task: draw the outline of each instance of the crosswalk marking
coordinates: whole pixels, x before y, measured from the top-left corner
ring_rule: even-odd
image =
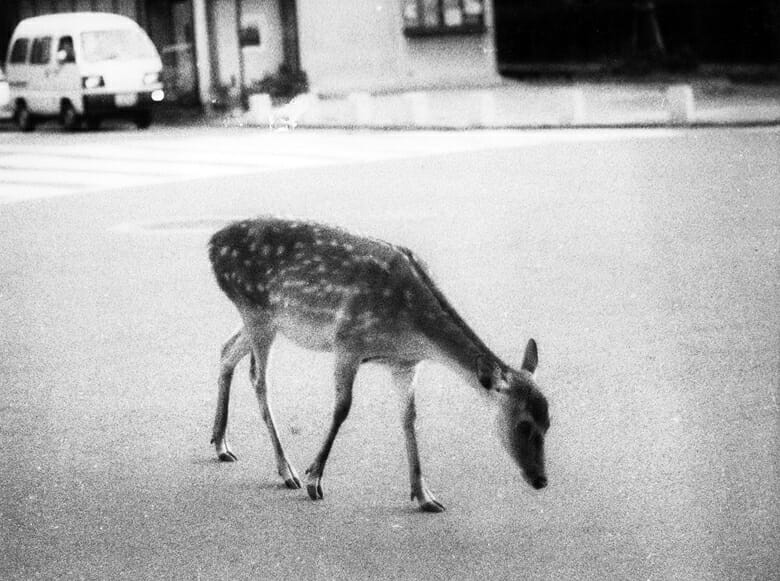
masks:
[[[382,139],[360,138],[354,139],[350,136],[322,136],[300,133],[294,135],[250,132],[226,136],[203,134],[178,137],[152,136],[141,139],[137,137],[105,139],[89,142],[50,144],[0,143],[0,203],[9,203],[26,199],[80,193],[210,177],[242,175],[288,169],[357,163],[413,154],[414,148],[383,147]]]
[[[39,136],[37,142],[29,142],[22,138],[0,143],[0,204],[29,199],[108,190],[222,176],[234,176],[300,168],[355,164],[392,159],[409,158],[454,152],[538,145],[550,142],[637,138],[636,132],[617,131],[571,132],[315,132],[296,131],[280,132],[234,130],[228,133],[205,129],[171,135],[159,133],[105,133],[79,139],[80,135]]]

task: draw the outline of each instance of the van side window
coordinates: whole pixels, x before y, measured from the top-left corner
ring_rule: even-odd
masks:
[[[33,40],[30,58],[30,64],[46,64],[50,61],[51,53],[51,37],[43,37],[41,38],[36,38]]]
[[[75,57],[73,41],[71,36],[64,36],[60,38],[58,45],[57,52],[58,56],[60,52],[64,52],[65,58],[61,62],[62,64],[69,63],[75,63]]]
[[[26,62],[29,43],[29,39],[25,38],[19,38],[14,41],[9,60],[9,64],[21,64]]]

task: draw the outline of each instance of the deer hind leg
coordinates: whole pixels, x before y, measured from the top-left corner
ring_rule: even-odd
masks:
[[[411,500],[417,499],[420,509],[426,512],[441,512],[445,510],[443,505],[438,502],[426,484],[422,474],[415,427],[416,419],[416,408],[414,390],[415,362],[393,365],[392,372],[393,381],[401,396],[401,416],[407,451],[411,489]]]
[[[267,382],[266,377],[268,356],[274,336],[273,332],[266,332],[253,327],[252,348],[252,356],[250,368],[250,378],[254,387],[263,419],[268,429],[270,438],[275,452],[278,472],[288,488],[297,489],[302,487],[300,479],[296,471],[288,459],[281,443],[267,395]]]
[[[221,353],[218,383],[218,398],[211,443],[215,445],[216,452],[220,461],[231,462],[236,461],[237,457],[230,450],[227,442],[226,433],[228,420],[230,391],[234,369],[243,358],[250,353],[250,344],[242,326],[224,343]]]
[[[353,383],[360,363],[359,359],[348,353],[341,353],[337,351],[336,355],[335,376],[335,402],[333,416],[329,430],[321,447],[314,461],[306,471],[307,477],[307,492],[312,500],[323,499],[323,492],[321,482],[325,466],[334,441],[341,425],[348,415],[351,405]]]

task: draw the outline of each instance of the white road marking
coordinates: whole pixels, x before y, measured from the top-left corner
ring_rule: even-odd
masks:
[[[213,177],[245,175],[297,168],[346,165],[392,159],[410,158],[448,153],[520,147],[531,147],[545,144],[669,137],[682,131],[665,129],[642,130],[609,129],[603,130],[552,131],[388,132],[261,132],[237,130],[229,135],[204,130],[180,136],[111,133],[90,142],[80,142],[61,135],[62,143],[50,144],[0,143],[0,204],[38,198],[103,191]]]

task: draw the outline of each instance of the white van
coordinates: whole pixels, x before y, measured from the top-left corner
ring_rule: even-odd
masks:
[[[104,117],[129,118],[141,129],[151,124],[153,106],[165,99],[160,76],[162,65],[158,52],[144,30],[130,18],[114,14],[81,12],[47,15],[25,19],[18,24],[11,38],[6,65],[6,71],[15,121],[22,131],[33,130],[37,119],[58,118],[67,130],[78,129],[84,121],[88,128],[97,128]]]

